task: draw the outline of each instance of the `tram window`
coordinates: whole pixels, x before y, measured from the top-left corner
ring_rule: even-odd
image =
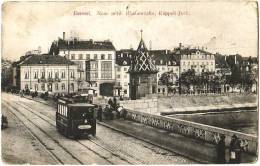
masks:
[[[67,107],[65,107],[65,116],[67,116]]]
[[[63,113],[64,107],[65,106],[62,106],[61,113],[63,116],[64,114]]]

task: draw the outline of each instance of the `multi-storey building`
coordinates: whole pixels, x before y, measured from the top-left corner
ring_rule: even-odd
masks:
[[[42,54],[40,55],[35,55],[29,56],[22,61],[17,64],[18,67],[19,65],[20,89],[26,90],[27,89],[32,91],[45,92],[47,91],[52,94],[57,93],[72,93],[77,92],[78,87],[77,82],[77,75],[76,77],[77,69],[77,65],[63,57],[55,55],[55,56],[47,54]]]
[[[78,77],[79,91],[83,93],[93,94],[98,96],[101,95],[106,96],[113,95],[113,88],[115,81],[115,49],[111,41],[107,40],[103,41],[81,40],[75,38],[66,40],[65,37],[65,32],[63,38],[53,42],[50,51],[51,54],[55,54],[66,57],[68,59],[74,62],[78,65]]]
[[[189,70],[190,69],[194,69],[196,74],[200,74],[203,72],[215,72],[215,58],[214,54],[208,52],[202,49],[193,48],[193,49],[188,48],[184,48],[177,51],[177,52],[175,53],[180,55],[180,73],[182,73]]]
[[[125,50],[121,50],[116,52],[116,80],[115,93],[114,93],[116,96],[129,97],[129,79],[130,79],[128,71],[130,66],[131,60],[131,58],[135,52],[135,51],[131,49],[127,49]]]
[[[173,83],[172,84],[172,87],[176,87],[177,89],[178,84],[175,82],[178,80],[179,76],[179,63],[175,55],[170,52],[170,50],[153,50],[149,52],[152,56],[158,71],[157,76],[157,85],[158,83],[157,89],[157,93],[160,94],[166,94],[168,89],[167,86],[168,85],[163,85],[160,80],[163,74],[166,73],[170,76],[170,78],[169,82]]]

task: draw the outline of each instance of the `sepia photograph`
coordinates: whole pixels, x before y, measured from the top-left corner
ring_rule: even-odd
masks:
[[[206,164],[254,164],[258,163],[259,95],[259,71],[258,67],[259,39],[259,18],[258,0],[218,1],[176,1],[171,1],[3,1],[1,7],[1,164],[8,165],[157,165]]]

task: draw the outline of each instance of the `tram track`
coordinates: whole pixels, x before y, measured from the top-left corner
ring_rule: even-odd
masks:
[[[3,103],[6,107],[10,109],[12,114],[19,119],[22,123],[29,131],[45,148],[58,163],[63,164],[68,164],[62,160],[59,156],[52,151],[55,147],[56,150],[56,148],[60,150],[61,149],[68,154],[66,155],[72,157],[68,160],[76,160],[74,161],[68,162],[71,164],[84,164],[79,160],[64,147],[63,146],[59,144],[59,142],[54,139],[47,133],[43,130],[37,125],[34,123],[22,113],[16,108],[12,106],[11,107],[9,102],[5,102],[9,104],[8,105],[4,103]],[[36,133],[36,131],[34,131],[28,126],[32,125],[34,126],[41,132],[54,142],[55,143],[51,145],[57,145],[54,147],[50,148]],[[15,114],[14,111],[11,110],[15,110]],[[25,122],[25,120],[27,121],[29,122]]]
[[[130,161],[128,160],[133,160],[132,157],[125,153],[123,158],[121,153],[121,155],[120,155],[112,150],[109,149],[98,143],[92,138],[90,138],[88,143],[83,142],[85,141],[75,140],[75,142],[76,142],[87,149],[105,160],[110,164],[119,164],[112,161],[111,160],[109,156],[112,156],[124,162],[124,164],[142,164],[142,162],[140,161]],[[16,104],[30,112],[43,120],[52,126],[56,128],[56,125],[54,120],[50,117],[46,115],[41,112],[31,111],[34,110],[34,109],[30,107],[30,106],[15,102],[15,104]],[[97,147],[92,148],[88,147],[89,145],[89,142],[93,142],[92,143],[105,151],[105,153],[107,152],[108,154],[103,154],[92,149],[97,149]],[[54,107],[49,106],[52,108]],[[87,143],[88,145],[86,145]]]

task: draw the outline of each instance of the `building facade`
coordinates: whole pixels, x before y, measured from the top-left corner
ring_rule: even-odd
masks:
[[[214,54],[210,53],[200,49],[192,49],[187,48],[180,50],[180,73],[186,72],[187,71],[191,69],[194,69],[195,73],[199,75],[204,72],[215,72],[215,58]]]
[[[178,86],[177,79],[178,81],[179,75],[179,64],[177,59],[174,54],[171,53],[170,50],[151,50],[150,53],[155,64],[158,72],[157,75],[157,93],[160,94],[164,94],[168,93],[168,89],[166,84],[165,86],[161,81],[161,78],[163,74],[167,73],[170,77],[169,81],[170,81],[172,85],[170,86],[176,90]]]
[[[84,40],[80,40],[75,38],[66,40],[64,34],[63,38],[53,42],[51,48],[50,53],[59,55],[65,57],[75,63],[78,67],[77,71],[79,92],[84,93],[92,94],[96,96],[109,96],[113,95],[113,87],[115,83],[115,49],[113,45],[109,40],[103,41]]]
[[[31,56],[23,61],[19,64],[20,68],[20,89],[40,92],[44,92],[48,91],[50,94],[61,93],[73,93],[77,92],[78,88],[77,79],[77,65],[63,57],[54,55],[44,54],[39,55],[35,55]]]

